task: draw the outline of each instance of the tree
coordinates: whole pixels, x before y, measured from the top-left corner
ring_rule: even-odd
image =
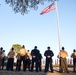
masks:
[[[17,54],[22,47],[20,44],[13,44],[12,46],[14,49]]]
[[[9,4],[9,7],[10,5],[15,13],[19,13],[19,12],[24,15],[25,14],[29,12],[31,8],[35,10],[39,9],[38,8],[38,5],[41,4],[43,5],[45,1],[56,1],[54,0],[5,0],[6,4]]]

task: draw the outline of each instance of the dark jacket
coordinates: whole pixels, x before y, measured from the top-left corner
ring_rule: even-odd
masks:
[[[53,54],[52,50],[46,50],[44,54],[44,57],[45,55],[47,59],[47,56],[50,56],[50,58],[54,56],[54,52]]]
[[[38,58],[39,50],[37,49],[33,49],[31,52],[32,57],[33,56],[37,56],[35,57]]]

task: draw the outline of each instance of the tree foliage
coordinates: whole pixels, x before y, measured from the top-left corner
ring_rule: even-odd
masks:
[[[22,47],[20,44],[13,44],[12,46],[14,49],[17,54]]]
[[[43,5],[45,1],[55,1],[53,0],[5,0],[6,4],[10,4],[8,5],[11,6],[14,12],[17,13],[19,12],[24,15],[25,14],[29,12],[31,10],[29,9],[37,10],[38,9],[38,5],[41,4]]]

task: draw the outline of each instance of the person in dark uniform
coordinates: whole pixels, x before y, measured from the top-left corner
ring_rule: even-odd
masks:
[[[38,65],[39,71],[42,71],[41,65],[42,55],[40,52],[38,55]]]
[[[33,72],[34,64],[35,62],[36,64],[36,72],[38,72],[38,59],[39,49],[38,51],[37,46],[35,46],[33,50],[31,52],[32,59],[31,72]]]
[[[26,62],[25,67],[28,68],[29,72],[30,70],[30,62],[31,64],[30,60],[31,62],[30,58],[27,53],[26,54],[25,59],[26,57]],[[27,50],[27,51],[30,55],[29,50]]]
[[[16,56],[17,59],[16,64],[16,70],[18,70],[20,60],[20,56],[19,52]],[[20,70],[21,70],[21,69],[20,68]]]
[[[3,71],[4,67],[6,57],[5,50],[3,50],[2,62],[2,69]]]
[[[3,51],[3,47],[1,47],[0,50],[0,68],[1,70],[2,63]]]
[[[49,47],[47,47],[47,49],[44,53],[44,55],[46,58],[45,71],[46,73],[48,71],[49,67],[50,64],[50,69],[53,74],[53,67],[52,62],[52,58],[54,55],[53,51],[49,49],[51,48]]]
[[[73,58],[73,70],[75,73],[75,69],[76,61],[76,50],[74,48],[72,55],[71,53],[71,57]]]

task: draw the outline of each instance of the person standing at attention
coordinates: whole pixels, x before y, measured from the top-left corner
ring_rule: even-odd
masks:
[[[16,56],[16,60],[17,58],[16,63],[16,70],[18,70],[20,59],[20,55],[19,52]],[[20,68],[20,70],[21,70],[21,69]]]
[[[3,47],[1,47],[0,50],[0,69],[1,71],[2,61],[3,51]]]
[[[25,60],[26,62],[25,57],[26,53],[27,53],[24,45],[23,45],[19,52],[20,56],[20,58],[18,70],[19,72],[21,69],[21,63],[23,60],[23,71],[26,71],[25,64]]]
[[[9,51],[8,55],[8,59],[6,69],[8,72],[9,70],[13,71],[14,61],[15,52],[13,47],[12,46],[11,51]]]
[[[71,57],[73,58],[73,70],[75,73],[75,69],[76,61],[76,50],[74,48],[72,55],[71,53]]]
[[[33,72],[34,66],[34,62],[36,65],[36,72],[38,72],[38,58],[39,56],[38,55],[40,51],[36,48],[38,47],[36,45],[33,50],[31,52],[32,59],[31,72]]]
[[[38,67],[39,71],[42,71],[42,55],[39,51],[38,58]]]
[[[53,74],[53,67],[52,62],[52,58],[54,55],[53,51],[49,49],[51,48],[48,46],[46,52],[45,50],[44,55],[46,58],[45,71],[46,72],[48,72],[49,66],[50,64],[50,69]]]
[[[25,68],[29,68],[28,69],[30,72],[30,67],[31,61],[30,63],[31,59],[30,61],[31,55],[29,51],[28,49],[25,57],[26,59],[26,60]]]
[[[2,71],[4,69],[6,57],[5,50],[3,50],[2,61]]]
[[[63,71],[69,73],[68,68],[66,56],[67,58],[68,54],[67,52],[66,52],[64,47],[62,47],[62,50],[58,53],[58,57],[60,57],[61,68],[60,69],[60,73],[64,72],[62,71],[65,70]]]

